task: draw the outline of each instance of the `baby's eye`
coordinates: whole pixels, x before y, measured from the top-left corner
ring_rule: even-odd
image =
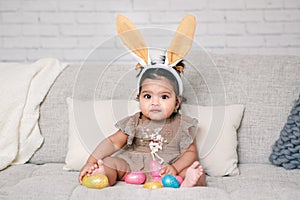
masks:
[[[168,99],[170,97],[167,95],[162,95],[162,97],[160,98],[164,99]]]
[[[144,98],[149,99],[151,98],[151,95],[147,94],[146,95],[145,93]]]

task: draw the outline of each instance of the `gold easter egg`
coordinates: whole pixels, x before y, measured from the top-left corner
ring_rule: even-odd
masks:
[[[160,182],[156,181],[150,181],[146,182],[143,186],[143,188],[146,188],[151,190],[154,189],[163,188],[163,186]]]
[[[108,179],[106,175],[100,174],[97,174],[89,176],[85,175],[82,180],[82,185],[87,187],[90,188],[100,189],[108,186]]]

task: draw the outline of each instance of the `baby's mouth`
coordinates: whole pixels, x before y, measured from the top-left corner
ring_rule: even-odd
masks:
[[[150,112],[155,113],[161,112],[161,109],[150,109]]]

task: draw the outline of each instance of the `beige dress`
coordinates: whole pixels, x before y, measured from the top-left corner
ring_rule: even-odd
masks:
[[[129,165],[132,171],[148,171],[149,169],[148,165],[153,158],[150,152],[151,152],[149,145],[150,142],[154,140],[152,136],[159,134],[163,138],[162,147],[163,148],[156,153],[164,160],[164,163],[172,164],[174,162],[178,159],[183,151],[188,148],[193,141],[197,125],[197,120],[180,114],[176,114],[172,117],[168,119],[163,122],[157,122],[149,120],[142,120],[141,118],[142,114],[139,112],[131,116],[125,118],[116,123],[116,127],[124,133],[128,135],[127,143],[126,147],[114,156],[124,159]]]

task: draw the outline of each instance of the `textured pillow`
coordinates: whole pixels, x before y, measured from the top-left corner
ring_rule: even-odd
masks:
[[[203,166],[208,174],[212,176],[236,175],[240,173],[237,167],[238,158],[236,149],[237,145],[237,130],[243,115],[244,106],[240,105],[234,105],[223,107],[216,107],[189,105],[182,105],[182,113],[198,119],[200,128],[199,127],[196,139],[199,157]],[[66,157],[64,170],[79,170],[85,162],[90,154],[101,140],[116,131],[114,125],[117,120],[134,113],[139,110],[138,102],[134,101],[116,100],[82,101],[68,98],[69,124],[69,136],[68,151]]]
[[[286,169],[300,169],[300,94],[299,97],[292,109],[289,116],[288,115],[287,121],[280,133],[280,137],[279,138],[272,147],[272,152],[269,158],[270,162],[274,164],[275,165],[284,167]]]

